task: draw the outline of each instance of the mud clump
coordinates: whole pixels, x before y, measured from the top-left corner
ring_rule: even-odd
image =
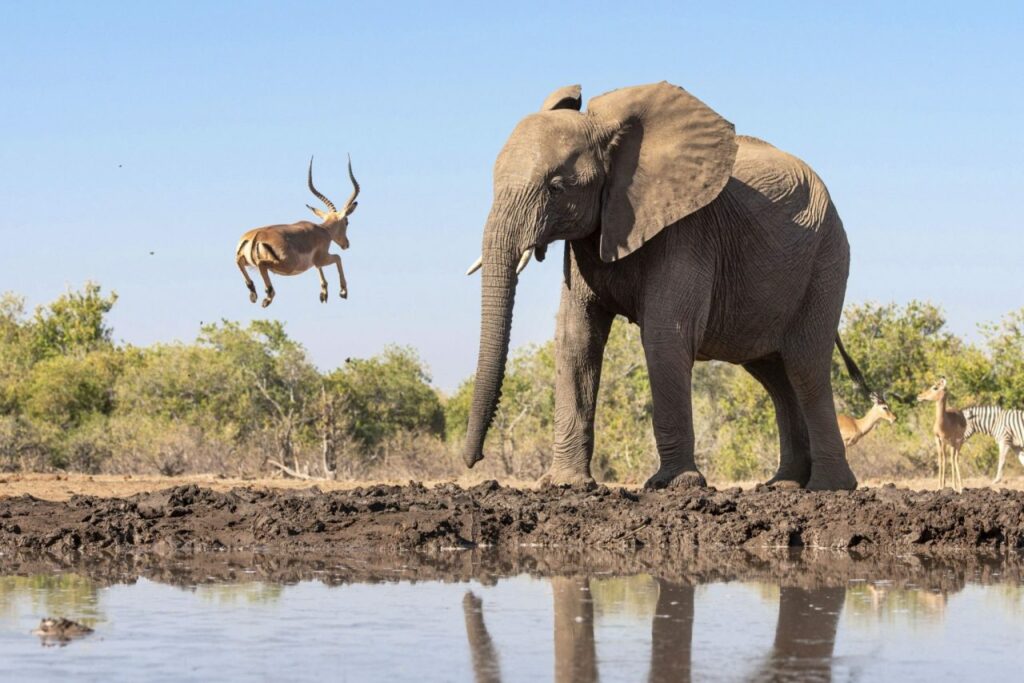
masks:
[[[126,552],[170,553],[234,550],[343,553],[525,546],[632,551],[640,549],[814,547],[854,550],[973,549],[999,550],[1024,548],[1024,492],[986,489],[919,493],[890,486],[846,492],[815,492],[758,488],[752,491],[705,488],[638,491],[604,486],[521,489],[500,486],[493,480],[467,489],[450,483],[428,488],[414,482],[404,486],[379,485],[344,491],[234,489],[221,493],[192,484],[123,499],[77,496],[65,502],[42,501],[27,495],[0,500],[0,552],[38,551],[57,556]]]
[[[65,618],[43,618],[33,634],[39,636],[43,645],[65,645],[73,639],[84,637],[93,633],[93,628]]]

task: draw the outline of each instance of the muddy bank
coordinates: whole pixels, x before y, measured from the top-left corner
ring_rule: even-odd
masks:
[[[1024,549],[1024,492],[981,489],[965,491],[917,492],[888,487],[831,493],[758,489],[753,491],[701,489],[643,492],[600,486],[589,490],[551,487],[537,490],[510,488],[489,482],[468,489],[449,484],[429,488],[413,483],[403,486],[376,486],[345,491],[233,489],[224,493],[191,485],[119,499],[78,496],[62,502],[43,501],[27,496],[0,499],[0,552],[43,551],[57,556],[141,552],[164,554],[199,551],[258,550],[269,553],[371,553],[412,551],[436,552],[451,548],[543,546],[565,550],[670,551],[697,548],[813,547],[858,550]]]

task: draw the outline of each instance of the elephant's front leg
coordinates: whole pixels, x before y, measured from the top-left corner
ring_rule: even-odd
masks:
[[[706,480],[696,467],[694,456],[695,442],[692,415],[691,379],[694,354],[692,341],[676,327],[648,329],[643,330],[643,343],[650,380],[653,404],[653,426],[660,462],[659,470],[645,483],[645,488],[663,488],[671,485],[706,486]]]
[[[594,424],[596,401],[600,378],[603,353],[614,315],[601,307],[596,300],[571,290],[563,284],[556,334],[555,362],[556,376],[555,382],[554,453],[553,462],[543,481],[554,484],[581,484],[593,481],[590,466],[594,444]]]

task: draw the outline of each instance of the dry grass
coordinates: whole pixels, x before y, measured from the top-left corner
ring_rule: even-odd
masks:
[[[379,484],[407,484],[409,479],[382,479],[370,481],[354,480],[304,480],[278,477],[270,478],[234,478],[208,474],[172,476],[148,475],[105,475],[33,473],[0,473],[0,498],[28,494],[40,499],[60,501],[69,499],[72,495],[86,495],[106,497],[123,497],[182,485],[195,484],[218,491],[226,491],[238,487],[277,489],[305,489],[315,485],[323,491],[344,490]],[[455,480],[459,485],[473,485],[485,478],[466,476]],[[529,487],[533,483],[509,479],[501,484],[522,487]],[[423,484],[430,486],[442,482],[426,480]]]
[[[109,475],[15,473],[0,475],[0,497],[29,495],[46,500],[66,500],[76,494],[109,497],[123,497],[180,485],[195,484],[222,492],[238,487],[289,489],[304,489],[314,485],[325,491],[344,490],[377,484],[405,484],[408,480],[386,479],[369,481],[353,480],[304,480],[281,478],[230,478],[211,474],[174,476],[142,475]],[[899,487],[917,490],[937,490],[938,486],[936,477],[920,477],[892,481]],[[997,487],[1024,491],[1024,475],[1005,478]],[[735,486],[749,489],[757,485],[756,481],[730,482],[711,481],[719,489]],[[966,488],[983,488],[990,485],[990,479],[983,477],[966,478],[964,483]],[[487,477],[470,473],[453,481],[461,485],[470,485],[478,483]],[[528,488],[533,486],[535,482],[506,478],[498,480],[504,485]],[[869,479],[861,482],[862,486],[877,487],[890,482],[886,480]],[[425,481],[424,484],[430,486],[441,481]]]

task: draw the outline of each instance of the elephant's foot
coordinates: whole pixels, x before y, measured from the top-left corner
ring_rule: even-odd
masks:
[[[644,488],[651,490],[669,488],[707,488],[707,482],[703,475],[697,470],[675,470],[662,468],[644,483]]]
[[[857,479],[845,461],[832,463],[812,465],[811,477],[806,486],[807,490],[855,490],[858,485]]]
[[[551,486],[569,486],[573,488],[581,488],[588,489],[597,486],[597,482],[590,474],[573,469],[553,468],[546,472],[537,483],[542,487]]]
[[[773,489],[790,490],[794,490],[803,488],[803,484],[801,482],[791,479],[774,477],[764,484]]]
[[[810,472],[803,468],[797,469],[783,467],[779,469],[771,479],[765,485],[771,488],[786,489],[797,489],[805,487],[810,479]]]

